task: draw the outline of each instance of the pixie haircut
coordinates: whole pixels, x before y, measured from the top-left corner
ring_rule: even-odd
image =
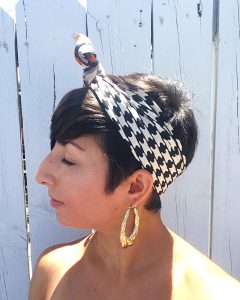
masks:
[[[94,135],[99,145],[108,158],[108,169],[107,180],[105,188],[105,193],[112,193],[119,184],[136,170],[142,168],[141,164],[134,157],[127,143],[121,136],[116,126],[110,119],[101,107],[91,91],[88,87],[83,87],[69,92],[64,96],[58,105],[52,117],[50,130],[51,150],[57,142],[64,145],[69,141],[77,138],[83,135]],[[189,94],[184,90],[179,82],[139,73],[135,73],[127,76],[118,76],[108,75],[109,78],[122,89],[127,88],[133,91],[142,91],[146,93],[156,102],[163,112],[165,121],[170,123],[173,128],[173,137],[180,140],[186,160],[186,167],[192,161],[197,144],[198,132],[197,124],[192,110],[187,106],[190,99]],[[161,202],[160,197],[154,189],[151,198],[145,206],[146,209],[156,212],[161,208]]]

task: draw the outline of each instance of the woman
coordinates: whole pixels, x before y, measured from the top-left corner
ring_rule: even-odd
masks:
[[[193,113],[187,106],[189,96],[178,83],[143,74],[134,74],[126,76],[106,76],[103,69],[97,60],[90,41],[84,35],[78,35],[75,51],[76,60],[83,66],[85,87],[71,91],[63,97],[52,117],[51,130],[51,151],[40,165],[36,177],[37,182],[47,186],[52,205],[56,210],[57,219],[62,224],[70,227],[82,229],[95,229],[94,233],[74,242],[55,246],[45,250],[38,260],[31,283],[29,295],[29,300],[48,299],[54,300],[97,299],[117,299],[200,300],[240,299],[240,289],[237,282],[195,249],[165,227],[158,212],[161,207],[160,196],[177,176],[183,172],[193,158],[197,142],[197,126]]]

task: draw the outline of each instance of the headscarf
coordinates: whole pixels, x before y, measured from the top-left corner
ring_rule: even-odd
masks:
[[[134,157],[141,163],[142,167],[150,172],[153,178],[153,186],[159,195],[163,193],[172,182],[177,177],[186,169],[186,158],[182,151],[182,146],[180,141],[173,136],[173,128],[170,123],[166,122],[164,116],[163,112],[157,104],[152,100],[151,96],[142,91],[134,91],[127,88],[122,89],[114,83],[106,76],[103,68],[98,61],[92,44],[88,37],[80,33],[76,38],[77,42],[75,48],[75,57],[77,61],[83,68],[83,80],[86,86],[90,88],[102,108],[116,125],[121,136],[128,144]]]

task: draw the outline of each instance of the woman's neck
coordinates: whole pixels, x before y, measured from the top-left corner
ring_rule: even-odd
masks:
[[[173,249],[173,240],[170,233],[162,222],[158,213],[153,214],[146,211],[141,213],[140,223],[138,235],[133,245],[123,249],[120,242],[120,227],[118,231],[104,232],[98,231],[93,235],[88,248],[91,261],[96,265],[120,278],[124,277],[131,272],[137,272],[145,270],[154,266],[158,268],[165,268],[165,264],[171,262]]]

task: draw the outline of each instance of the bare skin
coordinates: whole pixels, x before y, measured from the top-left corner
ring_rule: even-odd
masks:
[[[92,137],[82,137],[73,141],[79,146],[62,146],[57,144],[40,166],[36,178],[38,182],[47,185],[50,197],[59,201],[56,210],[57,219],[63,224],[77,228],[96,228],[95,233],[75,242],[55,246],[45,250],[38,260],[31,283],[29,295],[29,300],[75,300],[79,299],[118,300],[126,299],[177,300],[211,300],[240,299],[240,287],[239,283],[180,238],[171,232],[164,226],[158,213],[147,211],[144,206],[150,197],[152,189],[152,177],[146,170],[137,170],[122,183],[112,194],[108,195],[104,192],[107,166],[106,158]],[[122,218],[128,206],[138,207],[140,219],[139,233],[133,245],[124,249],[120,246],[119,235]],[[131,213],[127,229],[129,234],[133,228],[133,216]],[[66,158],[75,163],[70,166],[65,163]]]
[[[29,297],[30,300],[49,300],[102,299],[110,300],[133,299],[183,300],[212,300],[239,299],[240,291],[240,286],[238,282],[179,237],[165,229],[165,233],[162,242],[166,242],[170,245],[163,247],[159,245],[159,252],[154,258],[153,254],[146,256],[145,262],[141,267],[138,261],[129,269],[122,273],[114,267],[110,268],[110,260],[108,261],[108,254],[104,255],[105,262],[100,259],[96,254],[95,249],[97,246],[94,235],[88,236],[81,240],[66,244],[55,246],[50,248],[43,253],[39,260],[32,279]]]

